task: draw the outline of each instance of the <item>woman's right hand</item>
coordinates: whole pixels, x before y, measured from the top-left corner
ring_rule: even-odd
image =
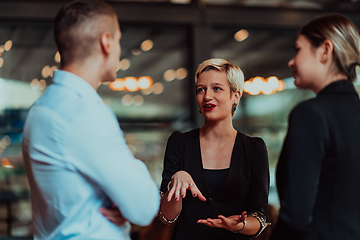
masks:
[[[186,171],[178,171],[173,175],[171,179],[171,183],[169,185],[169,192],[167,198],[167,202],[171,201],[172,197],[175,197],[175,201],[179,201],[180,197],[185,199],[186,195],[186,191],[189,189],[191,192],[193,197],[197,197],[202,201],[206,201],[206,198],[205,198],[197,187],[192,178]]]

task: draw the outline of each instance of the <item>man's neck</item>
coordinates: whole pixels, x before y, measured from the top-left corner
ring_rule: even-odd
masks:
[[[74,63],[64,66],[63,65],[60,69],[71,73],[81,78],[88,83],[97,91],[98,88],[101,82],[100,73],[99,69],[98,64],[92,63],[89,61],[85,61],[81,63]]]

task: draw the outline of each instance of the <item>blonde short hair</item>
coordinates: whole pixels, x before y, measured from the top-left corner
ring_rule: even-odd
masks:
[[[212,58],[214,59],[209,59],[201,63],[198,68],[195,74],[195,85],[197,84],[197,80],[200,74],[206,71],[211,70],[215,70],[219,71],[224,72],[226,73],[228,82],[231,92],[231,94],[238,91],[242,94],[244,82],[244,75],[242,71],[238,66],[234,65],[223,59],[217,58]]]
[[[331,15],[327,15],[314,19],[302,27],[300,33],[308,38],[314,47],[318,47],[327,39],[331,41],[334,45],[333,54],[338,70],[346,75],[350,81],[355,81],[357,77],[356,74],[355,67],[360,64],[360,40],[359,33],[355,25],[347,18],[339,14],[333,14]]]

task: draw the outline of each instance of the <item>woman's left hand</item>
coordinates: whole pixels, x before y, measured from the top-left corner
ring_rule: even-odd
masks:
[[[210,218],[206,219],[202,219],[198,220],[198,223],[201,223],[211,227],[224,228],[231,231],[239,231],[243,228],[244,224],[243,222],[246,218],[246,216],[247,214],[245,210],[239,217],[239,215],[235,215],[227,217],[220,215],[219,214],[218,219],[212,219]]]
[[[103,214],[103,216],[109,220],[111,222],[118,226],[121,226],[125,224],[128,220],[122,216],[122,215],[119,209],[113,204],[113,207],[111,208],[101,208],[100,207],[99,212]]]

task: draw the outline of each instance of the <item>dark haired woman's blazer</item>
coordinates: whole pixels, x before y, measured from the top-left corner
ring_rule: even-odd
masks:
[[[183,200],[183,207],[180,215],[176,223],[172,239],[179,240],[217,240],[224,239],[228,240],[243,239],[250,239],[250,237],[223,229],[209,227],[203,224],[198,224],[197,219],[216,218],[220,214],[227,216],[240,214],[244,211],[260,211],[266,215],[267,209],[269,181],[268,158],[265,144],[262,139],[250,137],[238,132],[233,149],[229,173],[219,192],[212,196],[209,193],[204,176],[200,149],[199,128],[185,133],[175,132],[169,137],[166,149],[164,164],[163,179],[161,185],[161,191],[166,192],[168,183],[171,179],[172,175],[178,171],[183,170],[189,173],[192,177],[198,188],[207,199],[206,203],[197,198],[193,198],[189,192]]]
[[[279,218],[271,238],[273,240],[281,240],[285,239],[300,240],[360,240],[360,102],[359,97],[352,83],[346,80],[332,83],[319,92],[317,97],[299,104],[290,114],[288,132],[283,147],[277,168],[277,185],[281,206]]]

